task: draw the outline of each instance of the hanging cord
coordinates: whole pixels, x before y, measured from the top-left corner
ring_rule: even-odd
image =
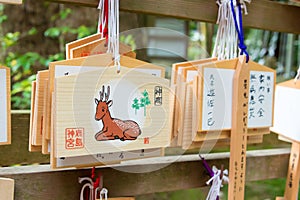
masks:
[[[80,195],[80,200],[84,200],[88,198],[88,199],[92,200],[93,196],[93,188],[94,190],[93,184],[93,180],[90,178],[87,177],[83,178],[79,178],[78,180],[80,184],[84,182],[85,181],[86,181],[88,182],[84,184],[81,190]],[[87,198],[84,198],[84,192],[86,188],[89,188],[88,196],[89,195]]]
[[[106,38],[106,45],[108,41],[108,0],[100,0],[98,5],[98,9],[100,10],[99,14],[98,23],[98,33],[100,33],[102,38]]]
[[[223,170],[225,171],[219,170],[214,166],[213,165],[214,176],[209,179],[206,183],[208,186],[211,182],[212,184],[210,190],[206,199],[207,200],[214,200],[219,199],[220,193],[220,188],[223,187],[222,183],[223,181],[228,183],[229,181],[228,177],[225,175],[228,175],[228,170]]]
[[[294,80],[295,85],[298,79],[299,81],[300,75],[300,67],[299,65],[297,72],[297,73],[294,79]]]
[[[215,2],[219,5],[217,23],[219,25],[218,28],[213,51],[212,56],[218,58],[218,60],[223,60],[235,58],[237,57],[237,41],[238,37],[236,32],[235,29],[233,17],[232,18],[230,7],[230,0],[221,0]]]
[[[102,190],[100,192],[100,200],[102,200],[102,196],[104,196],[104,200],[107,200],[108,198],[108,190],[106,188],[102,188]]]
[[[247,47],[244,42],[244,36],[242,20],[242,8],[241,3],[237,3],[238,10],[239,16],[238,14],[239,20],[239,25],[238,22],[233,2],[233,0],[231,0],[231,9],[233,17],[236,30],[238,34],[239,42],[238,46],[239,46],[240,51],[240,55],[246,54],[246,63],[248,63],[249,59],[249,55],[246,49],[247,49]]]
[[[108,19],[109,17],[108,24],[108,53],[112,53],[114,61],[114,66],[117,67],[117,73],[121,72],[120,71],[120,63],[119,44],[119,0],[110,0],[108,4]]]

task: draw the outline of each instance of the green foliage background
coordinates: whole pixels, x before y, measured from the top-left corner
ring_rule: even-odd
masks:
[[[2,28],[0,30],[2,34],[0,38],[0,45],[1,50],[0,59],[0,64],[9,67],[11,70],[11,75],[12,87],[11,93],[12,109],[30,109],[31,83],[36,77],[32,70],[33,66],[44,66],[44,68],[47,68],[50,62],[65,59],[64,48],[66,41],[65,39],[68,34],[76,35],[78,39],[89,35],[96,32],[96,27],[87,27],[83,25],[75,28],[68,26],[62,25],[64,26],[52,27],[48,28],[44,33],[44,36],[47,37],[58,40],[61,47],[63,47],[60,52],[46,57],[41,55],[37,52],[27,52],[23,54],[16,52],[11,52],[9,47],[17,46],[19,41],[23,38],[27,36],[37,35],[37,29],[34,27],[25,32],[21,33],[17,31],[13,32],[3,33]],[[51,17],[51,21],[59,20],[63,20],[67,18],[73,11],[67,7]],[[5,5],[0,4],[0,27],[2,27],[3,22],[5,22],[8,18],[8,16],[4,14]]]

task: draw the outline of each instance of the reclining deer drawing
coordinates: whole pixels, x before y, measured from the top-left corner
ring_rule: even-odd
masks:
[[[100,96],[100,99],[95,98],[96,107],[95,120],[98,121],[102,120],[103,126],[102,130],[97,133],[96,132],[95,139],[98,141],[112,140],[119,139],[122,141],[129,140],[136,140],[139,135],[141,134],[141,130],[139,126],[135,121],[131,120],[123,120],[115,118],[112,118],[109,109],[110,106],[112,106],[113,101],[109,100],[110,90],[110,86],[107,87],[107,93],[105,93],[105,88],[103,84],[102,89],[103,90],[99,92]],[[103,100],[104,96],[105,94],[105,99]]]

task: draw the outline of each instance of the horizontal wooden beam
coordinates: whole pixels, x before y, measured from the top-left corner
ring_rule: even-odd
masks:
[[[205,22],[216,23],[218,8],[214,0],[141,0],[120,0],[120,9],[123,11],[164,16],[168,17],[177,18],[188,20],[204,21]],[[245,27],[262,29],[281,32],[300,34],[300,28],[299,24],[300,14],[300,7],[298,6],[280,3],[268,0],[256,0],[247,6],[249,14],[244,17],[244,25]],[[94,7],[97,7],[99,0],[46,0],[49,1],[63,3],[69,3],[75,5]]]
[[[19,164],[23,165],[37,163],[49,163],[49,156],[36,152],[32,153],[28,151],[29,137],[29,120],[30,116],[29,111],[13,111],[11,116],[12,122],[12,141],[11,145],[0,146],[0,167],[14,165]]]
[[[125,196],[134,196],[151,193],[172,191],[184,189],[204,187],[206,182],[209,178],[204,169],[198,155],[185,155],[183,156],[171,156],[152,159],[146,159],[134,161],[128,161],[118,165],[102,167],[97,168],[96,173],[101,172],[104,178],[104,185],[109,191],[110,197]],[[85,177],[90,175],[90,169],[50,170],[49,165],[35,165],[31,166],[13,167],[0,168],[0,177],[6,177],[15,179],[15,199],[18,200],[26,199],[37,200],[41,199],[45,200],[60,199],[78,199],[81,186],[78,182],[78,177]],[[249,181],[261,180],[286,177],[290,149],[272,149],[274,150],[250,151],[247,152],[247,167],[246,180]],[[214,153],[205,155],[209,164],[220,167],[223,163],[228,170],[228,165],[229,153]]]

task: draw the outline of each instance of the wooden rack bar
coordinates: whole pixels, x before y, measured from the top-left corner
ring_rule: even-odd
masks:
[[[185,155],[183,156],[171,156],[133,161],[128,161],[118,165],[101,167],[97,168],[96,173],[101,172],[104,178],[104,185],[109,191],[110,197],[121,196],[134,196],[159,192],[165,192],[191,188],[204,187],[206,181],[210,178],[206,174],[198,155]],[[90,176],[90,169],[50,170],[49,165],[31,165],[33,166],[10,167],[0,168],[0,176],[15,179],[15,200],[27,199],[36,200],[41,199],[45,200],[60,199],[78,199],[81,185],[78,184],[78,177]],[[247,151],[247,166],[246,181],[252,181],[286,177],[290,149],[274,149],[270,150]],[[206,156],[208,163],[212,165],[220,166],[224,163],[228,170],[229,153],[214,153]],[[150,173],[128,173],[127,170],[136,171],[146,170]],[[151,171],[157,169],[162,166],[160,170]]]
[[[216,23],[217,18],[218,8],[214,0],[159,0],[120,0],[120,9],[123,11],[164,16],[168,17],[177,18],[188,20],[204,21],[205,22]],[[281,32],[300,34],[300,28],[299,24],[300,14],[300,8],[299,6],[280,3],[268,0],[253,0],[252,3],[247,6],[249,14],[244,17],[244,26],[246,27],[262,29]],[[97,7],[99,0],[46,0],[48,1],[60,3],[66,3],[76,5],[93,7]]]

